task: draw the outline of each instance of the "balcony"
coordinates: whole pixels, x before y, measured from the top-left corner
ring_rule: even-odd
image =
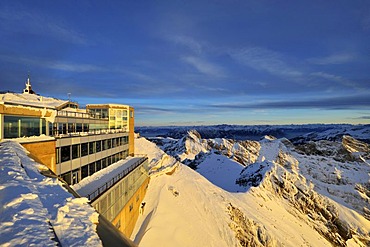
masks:
[[[53,137],[58,138],[62,138],[77,137],[93,135],[109,134],[122,133],[126,133],[129,131],[125,128],[121,128],[123,129],[99,129],[86,131],[78,132],[74,132],[63,134],[57,134],[53,135]]]
[[[134,170],[148,160],[148,156],[144,156],[140,157],[131,157],[125,160],[122,160],[100,171],[95,173],[91,176],[87,177],[78,184],[74,185],[75,188],[81,196],[87,197],[90,201],[94,201],[120,181],[126,177]]]

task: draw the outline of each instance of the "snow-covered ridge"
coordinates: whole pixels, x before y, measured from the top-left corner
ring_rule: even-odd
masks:
[[[263,191],[267,191],[272,195],[282,199],[290,205],[290,212],[300,218],[302,214],[307,216],[307,222],[324,237],[335,246],[347,246],[346,242],[351,239],[360,244],[366,245],[370,240],[370,236],[367,228],[361,224],[367,220],[348,219],[346,215],[341,213],[337,203],[334,202],[314,190],[314,184],[306,180],[305,176],[299,173],[299,162],[279,140],[268,141],[264,140],[262,150],[269,153],[267,154],[260,153],[264,156],[270,156],[268,161],[253,164],[245,168],[238,182],[250,186],[260,187]]]
[[[257,141],[267,135],[274,136],[278,138],[287,138],[294,143],[301,143],[309,141],[327,140],[334,141],[340,141],[343,135],[349,135],[359,140],[370,143],[370,125],[331,124],[305,124],[303,125],[230,125],[196,126],[186,126],[142,127],[136,127],[136,131],[145,137],[169,137],[179,139],[183,137],[190,130],[196,130],[203,138],[210,139],[221,138],[237,140],[253,140]]]
[[[219,138],[211,139],[202,139],[201,135],[195,130],[190,130],[181,138],[179,140],[171,138],[151,138],[150,140],[157,144],[163,151],[179,160],[181,162],[194,168],[210,154],[212,153],[221,154],[230,158],[231,158],[245,166],[256,161],[260,147],[260,144],[256,141],[237,141],[230,139]]]
[[[363,159],[368,153],[366,143],[344,136],[339,142],[327,140],[304,142],[296,146],[286,138],[278,139],[268,136],[259,141],[246,141],[244,145],[239,141],[221,138],[205,139],[196,131],[189,131],[180,139],[166,138],[152,138],[168,156],[174,156],[180,161],[197,168],[196,171],[184,170],[183,164],[171,175],[164,175],[152,180],[149,186],[148,195],[157,195],[148,199],[148,215],[144,216],[141,228],[134,237],[140,245],[146,246],[156,233],[169,237],[165,231],[167,224],[175,228],[180,235],[186,231],[181,224],[188,225],[195,221],[200,226],[192,225],[195,242],[190,241],[189,245],[196,246],[201,242],[205,242],[207,246],[313,246],[368,246],[370,242],[370,230],[369,211],[370,166]],[[163,211],[165,206],[165,212],[175,217],[176,221],[166,216],[166,224],[162,225],[158,211]],[[213,231],[223,233],[217,238],[203,232],[211,225]],[[202,231],[204,240],[199,240],[195,231]],[[214,222],[208,217],[217,214],[218,221]],[[187,212],[186,220],[181,220],[183,211]],[[169,245],[186,246],[171,241]],[[211,239],[216,239],[219,244],[213,245]],[[156,226],[161,226],[161,232],[156,231]],[[176,190],[176,197],[170,199]],[[207,195],[198,197],[198,193]],[[182,208],[183,203],[189,207]],[[141,142],[147,142],[143,137]]]
[[[96,225],[98,222],[98,214],[88,203],[87,198],[75,198],[63,188],[60,182],[56,179],[46,177],[40,174],[39,170],[48,169],[45,167],[35,162],[27,156],[26,150],[18,143],[11,141],[4,141],[0,143],[0,206],[1,210],[0,217],[0,245],[9,246],[21,246],[25,245],[46,246],[55,246],[59,242],[61,246],[102,246],[101,242],[96,232]]]

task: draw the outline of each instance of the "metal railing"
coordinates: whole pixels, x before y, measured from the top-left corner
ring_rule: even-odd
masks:
[[[98,198],[101,195],[116,184],[118,182],[122,179],[126,177],[126,176],[140,165],[145,162],[149,158],[146,156],[140,159],[133,164],[128,167],[124,170],[111,179],[91,193],[90,192],[87,196],[87,198],[92,202]]]
[[[79,136],[95,135],[104,134],[109,134],[122,133],[126,133],[128,132],[126,128],[123,128],[119,129],[99,129],[86,131],[78,132],[74,132],[63,134],[54,134],[53,136],[56,138],[61,138]]]
[[[71,117],[80,118],[85,118],[102,119],[97,117],[96,118],[95,114],[86,113],[82,112],[66,111],[57,111],[57,116]]]

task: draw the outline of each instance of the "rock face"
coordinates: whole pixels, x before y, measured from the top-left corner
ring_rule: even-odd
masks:
[[[247,191],[254,187],[287,204],[289,212],[307,223],[334,246],[347,246],[347,241],[352,240],[360,246],[370,246],[370,234],[360,228],[356,228],[347,222],[345,217],[334,201],[339,201],[343,205],[356,211],[370,221],[370,184],[369,145],[352,137],[344,135],[341,141],[323,140],[308,140],[295,145],[286,138],[278,139],[268,135],[262,141],[239,141],[221,138],[211,139],[203,139],[197,131],[193,130],[178,140],[167,138],[153,139],[165,152],[185,164],[195,169],[211,154],[223,155],[245,166],[234,183],[245,187]],[[241,246],[276,246],[280,245],[273,236],[268,235],[264,226],[251,219],[247,219],[238,208],[231,204],[227,208],[232,221],[229,225],[234,232]],[[338,140],[336,136],[333,140]]]
[[[256,161],[259,153],[260,145],[258,141],[237,141],[230,139],[219,138],[213,139],[202,139],[200,134],[195,130],[189,130],[186,135],[178,140],[169,138],[164,139],[162,138],[156,138],[150,139],[155,143],[164,151],[168,154],[174,157],[181,162],[194,168],[209,154],[213,152],[224,155],[244,165],[245,166]]]
[[[247,219],[243,212],[238,208],[229,203],[227,208],[230,218],[232,222],[228,226],[235,232],[235,236],[239,242],[240,246],[263,247],[284,246],[270,235],[265,227],[251,219]]]
[[[370,238],[369,234],[365,232],[357,231],[341,218],[337,207],[327,198],[314,190],[314,185],[307,182],[306,177],[299,173],[299,162],[279,140],[273,140],[272,143],[264,143],[267,145],[278,147],[273,155],[273,150],[269,149],[270,158],[275,157],[274,159],[268,161],[258,162],[248,166],[243,170],[240,177],[236,182],[240,184],[249,187],[259,187],[275,196],[284,200],[291,205],[291,214],[302,215],[306,215],[310,225],[335,246],[347,246],[346,241],[352,238],[356,235],[356,239],[360,239],[359,241],[366,246],[370,243]],[[362,186],[363,193],[369,193]],[[362,213],[366,216],[367,209]]]

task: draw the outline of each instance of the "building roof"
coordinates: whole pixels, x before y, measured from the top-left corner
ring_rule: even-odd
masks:
[[[132,107],[128,105],[118,104],[88,104],[87,103],[86,108],[114,108],[127,109],[131,107],[132,109]]]
[[[29,94],[9,93],[2,93],[4,94],[0,94],[0,104],[9,104],[27,106],[42,108],[45,108],[56,109],[69,102],[67,101],[69,100],[60,100],[55,98],[47,97],[42,96],[34,94]]]

